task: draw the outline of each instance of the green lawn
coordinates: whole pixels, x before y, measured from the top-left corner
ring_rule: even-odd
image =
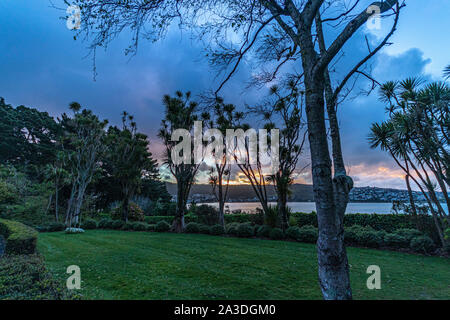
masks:
[[[317,278],[316,246],[307,244],[281,241],[229,238],[204,235],[94,230],[83,234],[69,235],[62,233],[45,233],[39,235],[38,248],[45,257],[46,264],[57,278],[65,284],[67,265],[77,265],[81,267],[82,288],[81,292],[87,299],[321,299]],[[348,253],[351,266],[351,277],[354,299],[450,299],[450,259],[367,249],[349,248]],[[381,290],[368,290],[366,286],[366,270],[369,265],[380,265],[383,284]]]

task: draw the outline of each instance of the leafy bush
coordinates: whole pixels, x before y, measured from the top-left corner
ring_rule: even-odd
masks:
[[[66,228],[65,231],[66,234],[77,234],[86,232],[83,230],[85,229],[72,227],[70,228]]]
[[[417,236],[412,239],[410,243],[410,248],[414,251],[420,253],[430,253],[433,251],[434,247],[434,243],[432,239],[430,237],[426,236]]]
[[[156,224],[161,221],[164,221],[168,223],[169,224],[173,223],[172,222],[175,218],[175,216],[146,216],[145,218],[145,222],[149,224]]]
[[[156,230],[156,225],[154,224],[147,224],[147,231],[151,231],[152,232]]]
[[[194,222],[189,222],[191,223],[186,224],[185,228],[185,232],[188,233],[199,233],[200,229],[199,228],[199,224]]]
[[[252,214],[245,214],[239,213],[237,214],[225,214],[224,216],[225,222],[226,224],[235,223],[240,223],[251,222],[251,218]]]
[[[95,220],[91,219],[87,219],[83,221],[81,225],[82,228],[88,230],[92,229],[96,229],[97,227],[97,222]]]
[[[131,225],[131,229],[135,231],[147,231],[147,228],[148,224],[141,222],[133,222]]]
[[[382,232],[378,231],[363,231],[358,234],[358,244],[367,247],[376,248],[382,245],[383,245],[384,235]]]
[[[50,273],[45,267],[44,263],[41,257],[36,254],[31,255],[24,255],[8,256],[0,259],[0,300],[54,300],[77,299],[80,297],[70,292],[53,279]]]
[[[199,233],[204,234],[210,234],[210,227],[208,225],[200,224],[199,225]]]
[[[252,237],[254,234],[254,229],[251,225],[247,223],[242,223],[244,224],[240,224],[237,229],[237,235],[244,238],[247,237]]]
[[[157,202],[157,204],[152,210],[152,216],[175,216],[176,214],[176,202]]]
[[[130,202],[128,208],[128,221],[133,222],[143,222],[144,220],[144,212],[136,203],[132,202]],[[114,220],[118,220],[122,219],[122,206],[118,206],[120,207],[115,208],[112,213],[112,217]]]
[[[273,228],[267,225],[261,225],[263,226],[259,226],[256,231],[257,236],[262,237],[269,237],[272,229]]]
[[[210,230],[209,229],[211,235],[223,235],[225,233],[225,229],[222,225],[216,224],[211,227]]]
[[[269,226],[273,228],[276,227],[278,220],[278,211],[276,207],[274,206],[269,206],[269,207],[266,213],[265,214],[264,223]]]
[[[115,220],[110,223],[111,228],[115,230],[120,230],[124,227],[125,223],[123,220]]]
[[[269,235],[270,239],[277,240],[285,239],[284,238],[285,236],[283,232],[280,228],[274,228],[270,231]]]
[[[301,242],[312,243],[316,243],[318,238],[318,229],[311,225],[307,225],[300,228],[299,229],[297,240]]]
[[[166,232],[170,230],[170,224],[165,221],[161,221],[157,223],[156,222],[155,231],[160,232]]]
[[[289,218],[289,226],[298,226],[298,223],[296,218],[292,215],[290,215]]]
[[[407,238],[401,235],[394,233],[389,233],[384,236],[384,244],[389,247],[398,248],[408,248],[409,246],[409,242]]]
[[[205,205],[196,206],[194,210],[193,208],[193,213],[196,217],[197,215],[198,223],[205,224],[210,226],[218,223],[219,214],[218,210],[214,207],[209,205],[203,204]]]
[[[237,231],[240,224],[235,222],[233,223],[227,224],[225,228],[226,232],[226,234],[231,235],[237,235]]]
[[[38,232],[30,227],[27,226],[19,222],[15,221],[0,219],[0,235],[3,236],[6,241],[5,252],[7,254],[32,254],[36,252],[36,247]]]
[[[104,218],[99,221],[98,226],[99,229],[112,229],[112,227],[114,220],[108,218]],[[115,220],[118,221],[122,221],[120,220]]]
[[[127,231],[132,231],[133,229],[133,223],[131,222],[126,222],[126,223],[122,221],[123,223],[121,228],[120,229],[120,230]],[[120,221],[122,220],[118,220],[116,221]]]
[[[361,232],[374,231],[373,228],[369,227],[365,227],[358,225],[353,225],[350,227],[345,227],[344,230],[344,242],[347,244],[358,244],[360,240],[360,234]]]
[[[346,214],[344,217],[344,226],[347,228],[355,225],[359,225],[365,227],[370,227],[376,230],[383,230],[389,233],[393,233],[398,229],[402,229],[406,228],[411,229],[416,229],[416,222],[411,215],[401,214],[363,214],[358,213],[354,214]],[[417,222],[421,227],[424,234],[432,238],[437,243],[439,243],[439,238],[437,234],[432,216],[424,214],[417,214]],[[292,213],[291,216],[294,216],[297,220],[298,226],[309,225],[313,225],[317,227],[317,213]]]
[[[396,234],[404,237],[408,240],[406,241],[411,241],[413,238],[424,235],[419,231],[420,230],[409,228],[402,228],[404,229],[399,229],[394,232]]]
[[[287,238],[294,240],[295,240],[299,239],[300,235],[300,228],[296,226],[292,226],[288,228],[285,233],[286,233]]]
[[[66,228],[65,224],[60,222],[53,222],[49,224],[48,223],[47,228],[48,232],[51,232],[64,231]]]

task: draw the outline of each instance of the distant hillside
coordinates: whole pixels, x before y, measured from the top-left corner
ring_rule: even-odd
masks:
[[[359,187],[352,190],[350,194],[350,201],[361,202],[379,202],[404,201],[408,201],[408,194],[406,190],[380,188],[372,187]],[[229,188],[229,202],[254,202],[258,201],[250,185],[231,185]],[[292,193],[288,201],[297,202],[304,202],[313,201],[313,190],[312,185],[298,184],[293,184],[291,187]],[[197,202],[215,202],[215,198],[212,192],[210,185],[198,184],[192,187],[190,195],[190,200],[194,200]],[[276,201],[276,196],[275,191],[273,186],[267,186],[268,197],[270,201]],[[176,196],[176,185],[171,183],[166,183],[167,189],[172,196]],[[419,192],[412,192],[416,201],[425,201],[423,195]],[[442,193],[438,195],[443,199]]]

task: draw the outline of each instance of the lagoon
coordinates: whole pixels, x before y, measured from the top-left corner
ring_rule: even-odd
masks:
[[[370,214],[374,213],[381,214],[388,214],[392,213],[392,203],[375,203],[363,202],[355,203],[353,202],[348,204],[346,212],[347,214],[354,213],[365,213]],[[225,209],[228,208],[230,212],[241,209],[244,212],[255,212],[257,208],[261,208],[259,202],[233,202],[231,203],[227,203]],[[309,213],[316,210],[315,202],[289,202],[288,205],[292,210],[294,212],[302,212]],[[213,206],[218,207],[218,203],[207,203]],[[271,205],[277,206],[275,202],[270,202],[270,206]],[[448,209],[443,203],[444,210]]]

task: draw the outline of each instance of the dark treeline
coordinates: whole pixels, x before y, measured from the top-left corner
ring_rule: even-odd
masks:
[[[60,221],[69,226],[79,226],[83,215],[92,216],[99,212],[115,208],[120,213],[123,220],[128,220],[129,208],[136,207],[133,201],[141,201],[141,206],[164,206],[171,198],[164,185],[159,178],[157,162],[149,151],[149,141],[146,135],[139,133],[133,117],[124,112],[121,126],[108,126],[107,120],[101,120],[90,110],[84,109],[77,103],[70,104],[70,112],[62,114],[60,118],[55,119],[46,112],[23,106],[13,107],[0,98],[0,209],[3,217],[16,219],[32,225],[38,225],[52,221]]]

